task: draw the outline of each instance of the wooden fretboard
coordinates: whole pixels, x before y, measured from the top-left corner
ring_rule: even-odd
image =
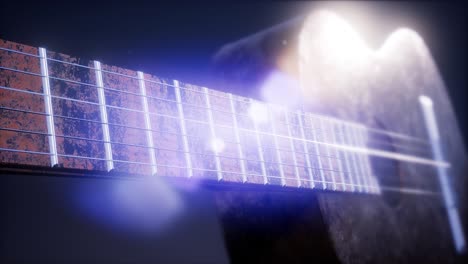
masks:
[[[0,146],[1,162],[82,169],[126,172],[135,175],[148,174],[171,177],[192,177],[226,181],[369,193],[380,193],[380,187],[371,169],[368,152],[358,151],[367,148],[369,130],[363,125],[305,112],[300,109],[290,109],[223,92],[174,81],[164,80],[151,75],[101,64],[97,60],[84,65],[78,60],[65,55],[3,41],[0,47],[0,89],[1,95]]]

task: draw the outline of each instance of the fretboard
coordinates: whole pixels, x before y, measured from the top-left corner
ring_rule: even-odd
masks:
[[[302,188],[370,193],[380,193],[380,188],[371,168],[368,152],[358,150],[365,150],[369,141],[368,129],[360,124],[270,104],[236,95],[180,82],[166,80],[147,74],[102,64],[96,60],[84,65],[78,60],[65,55],[25,46],[20,49],[14,48],[12,43],[5,41],[0,49],[1,113],[1,162],[45,166],[55,166],[88,170],[125,172],[131,175],[150,175],[165,177],[182,177],[255,184],[266,184]]]

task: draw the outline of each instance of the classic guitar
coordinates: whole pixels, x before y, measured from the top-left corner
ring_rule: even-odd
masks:
[[[266,102],[173,80],[169,81],[147,74],[103,64],[97,61],[87,62],[66,55],[7,41],[0,41],[0,159],[4,170],[20,166],[24,167],[66,169],[78,175],[83,171],[106,172],[111,176],[138,179],[150,175],[188,182],[225,186],[225,192],[215,194],[222,214],[231,214],[237,211],[236,199],[242,200],[245,193],[232,193],[229,188],[249,188],[250,201],[255,201],[255,190],[266,188],[296,192],[316,192],[324,220],[338,260],[345,263],[364,262],[407,262],[417,260],[429,262],[456,262],[466,246],[460,216],[466,217],[466,155],[455,117],[443,83],[427,49],[417,34],[409,30],[396,31],[379,52],[366,51],[364,61],[336,53],[326,39],[320,38],[323,29],[337,18],[324,12],[305,18],[297,36],[297,49],[292,53],[299,66],[293,74],[273,73],[270,87],[274,87],[293,76],[298,83],[286,81],[289,90],[273,102]],[[346,67],[334,69],[334,60],[345,60]],[[246,43],[228,46],[232,55]],[[295,95],[301,103],[280,104]],[[326,57],[331,53],[338,57]]]

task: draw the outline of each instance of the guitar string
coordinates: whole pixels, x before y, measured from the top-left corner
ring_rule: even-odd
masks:
[[[325,171],[334,171],[338,173],[347,173],[347,171],[343,171],[316,167],[315,166],[311,168],[316,171],[318,170]],[[202,156],[207,156],[211,154],[209,153],[194,153],[192,150],[192,154],[198,154]],[[251,162],[254,162],[258,164],[261,160],[244,159]],[[294,167],[298,167],[293,164],[284,163],[285,166]],[[265,163],[271,164],[273,165],[277,165],[277,162],[266,161]],[[238,157],[227,157],[223,155],[223,158],[228,158],[236,160],[238,160]],[[170,149],[165,149],[168,151],[181,152],[181,151],[174,150]],[[81,158],[88,159],[94,159],[91,157],[83,157]],[[305,168],[308,166],[301,166],[299,167]],[[316,179],[317,182],[321,181],[320,179]],[[145,146],[138,146],[141,147],[147,147]],[[64,156],[61,153],[60,156]],[[155,148],[158,149],[162,149],[160,148]],[[43,153],[46,154],[50,154],[48,153]],[[101,159],[99,160],[103,160],[105,159]],[[120,161],[118,162],[122,162],[124,161]],[[76,157],[78,156],[73,156]],[[131,163],[133,162],[128,162]]]
[[[61,80],[69,81],[79,84],[85,85],[87,84],[79,82],[63,79]],[[125,110],[130,110],[132,109],[127,109],[120,107],[116,107],[114,108]],[[61,78],[57,78],[55,79],[59,79]],[[61,97],[64,99],[67,99],[65,98]],[[76,100],[79,101],[81,100]],[[121,91],[120,89],[119,91]],[[159,97],[158,99],[160,99]]]
[[[401,187],[397,187],[384,185],[378,185],[381,190],[405,193],[422,195],[441,196],[440,192],[428,190],[417,188]],[[149,166],[153,165],[149,163],[139,162],[133,162],[113,159],[114,162],[121,163],[126,163],[142,165]],[[296,184],[285,185],[289,187],[303,188],[316,189],[323,190],[323,188],[318,187],[312,185],[309,187],[305,185],[301,185],[301,187],[297,187]],[[161,164],[157,166],[176,169],[188,169],[184,166],[178,166],[165,164]],[[215,172],[219,172],[217,170],[204,168],[190,168],[196,171]],[[313,180],[301,177],[300,180],[306,182],[317,182],[321,183],[323,181],[315,179]],[[358,187],[362,185],[348,183],[344,182],[337,182],[338,185],[353,186]],[[263,178],[265,176],[261,174],[257,174],[246,172],[247,176]],[[222,170],[221,173],[226,174],[242,174],[242,172],[234,171],[228,171]],[[62,157],[79,158],[85,158],[80,156],[62,154],[57,155]],[[288,177],[283,177],[283,179],[288,180],[295,182],[298,178]],[[31,153],[38,154],[47,155],[51,155],[50,153],[42,152],[36,152],[30,151]],[[22,151],[0,148],[0,151],[7,150],[5,151],[22,152]],[[281,179],[281,177],[272,175],[266,175],[266,177],[271,178]],[[265,184],[250,181],[244,183],[263,185]],[[88,158],[101,161],[106,161],[106,159],[102,158]],[[342,189],[337,189],[333,191],[349,192],[349,191]],[[323,182],[329,184],[333,184],[333,182],[324,180]],[[207,176],[195,176],[195,177],[204,179]],[[371,189],[377,189],[377,187],[373,186],[367,186]],[[227,178],[229,182],[237,183],[236,181],[230,180]],[[267,184],[282,186],[278,184],[274,184],[271,182]],[[168,177],[179,177],[177,176],[165,176]],[[136,178],[128,176],[127,178]],[[373,193],[371,192],[363,192],[366,193]]]
[[[99,103],[83,100],[76,99],[67,97],[63,97],[55,95],[50,96],[56,98],[67,100],[99,106]],[[110,105],[106,105],[106,107],[136,112],[142,113],[145,111],[128,108]],[[79,84],[89,85],[84,83],[55,77],[49,76],[49,78]],[[392,136],[401,138],[405,138],[407,135],[397,134],[392,132],[386,131],[382,132]],[[363,129],[377,133],[381,133],[381,131],[376,130],[372,128],[370,128],[363,126]],[[185,105],[201,108],[204,108],[204,106],[194,105],[195,104],[182,103]],[[168,99],[158,98],[154,97],[153,99],[167,101],[175,103],[177,102]],[[248,115],[238,114],[237,115],[246,117]],[[339,121],[346,124],[350,122],[344,121]],[[107,87],[103,87],[104,90],[110,90]],[[315,114],[307,113],[310,116],[314,115],[319,116]],[[418,139],[416,137],[414,142],[418,143]],[[10,68],[0,67],[0,69],[8,69]],[[329,118],[321,116],[317,118]],[[155,114],[154,112],[149,114]],[[305,113],[301,115],[307,115]],[[8,86],[4,88],[9,88]],[[19,88],[15,90],[20,90]],[[308,126],[305,127],[308,128]],[[93,86],[95,85],[90,85]],[[122,90],[117,90],[120,91]],[[284,122],[279,122],[282,123]]]
[[[140,145],[130,144],[118,142],[110,142],[114,144],[119,144],[147,148],[147,146],[145,145]],[[348,171],[334,170],[329,170],[331,171],[335,171],[339,173],[349,173]],[[223,155],[222,157],[227,158],[238,160],[239,158],[235,156],[233,157],[228,157]],[[298,167],[293,164],[282,163],[286,166],[294,167]],[[211,154],[209,153],[196,153],[192,151],[192,154],[204,155]],[[248,161],[253,162],[260,162],[260,160],[245,159]],[[277,162],[273,162],[267,161],[267,163],[272,164],[278,164]],[[89,140],[88,138],[79,138],[77,139]],[[165,150],[172,151],[179,151],[177,150],[167,149]],[[319,169],[321,168],[313,167],[314,170]],[[76,137],[67,137],[70,138],[76,139],[78,138]],[[102,142],[102,140],[94,140],[97,141]],[[155,148],[158,149],[162,149],[160,148]],[[283,150],[286,151],[290,151],[288,150]],[[83,157],[86,158],[90,158],[88,157]],[[46,133],[42,133],[40,134],[44,134]],[[57,135],[60,136],[62,135]]]
[[[375,142],[381,145],[389,145],[394,147],[398,147],[400,149],[405,149],[417,152],[424,155],[424,151],[420,149],[412,147],[404,146],[400,144],[396,143],[393,144],[381,141],[377,139],[372,138],[371,140],[368,140],[368,142]],[[92,105],[99,106],[98,103],[80,100],[67,97],[53,95],[50,97],[77,102],[90,104]],[[19,92],[23,92],[36,95],[43,95],[43,94],[36,92],[27,91],[15,88],[0,86],[0,88]],[[135,112],[142,113],[145,111],[115,106],[111,105],[107,105],[108,108],[111,108]],[[148,113],[151,115],[155,115],[173,118],[178,120],[178,117],[151,112]],[[207,122],[203,121],[196,120],[186,119],[186,121],[193,122],[197,122],[205,124],[209,124]],[[319,129],[313,128],[309,126],[303,126],[306,128],[311,128],[315,131],[318,135],[323,129]],[[83,121],[103,123],[98,121],[86,119],[82,119]],[[145,130],[145,128],[133,127],[128,127],[133,129]],[[74,119],[78,119],[77,118],[61,116],[57,115],[58,117]],[[34,112],[34,114],[41,114],[45,115],[45,113]],[[215,126],[224,126],[219,124],[215,124]],[[117,125],[124,126],[119,124],[111,124],[113,125]],[[18,110],[18,111],[27,112],[27,111]],[[241,130],[246,128],[240,127]],[[13,110],[12,108],[8,110]],[[32,111],[28,113],[33,113]],[[1,108],[8,109],[3,107]]]
[[[292,164],[286,163],[281,163],[285,166],[292,168],[297,168],[299,167],[304,169],[304,171],[309,168],[315,171],[331,171],[339,174],[348,173],[350,172],[346,170],[338,170],[330,168],[317,167],[313,166],[309,167],[305,165]],[[59,156],[73,157],[77,158],[90,159],[103,160],[107,160],[105,159],[85,156],[81,156],[75,155],[71,156],[66,154],[59,154]],[[213,154],[209,152],[207,153],[203,153],[192,151],[191,150],[190,154],[202,156],[207,157]],[[30,151],[12,150],[15,152],[22,152],[36,154],[41,154],[50,155],[50,153],[42,152],[42,153],[34,151]],[[244,158],[245,161],[253,162],[258,165],[262,161],[252,159]],[[221,155],[218,157],[236,160],[241,160],[235,156],[232,157]],[[177,150],[162,148],[153,148],[159,150],[163,150],[175,152],[184,152]],[[141,164],[150,165],[152,164],[134,162],[130,161],[126,161],[118,160],[118,162],[123,162]],[[265,163],[273,165],[277,165],[280,164],[276,161],[264,161]],[[320,182],[323,180],[315,179],[316,182]],[[147,146],[141,145],[140,147],[147,148]],[[379,178],[382,178],[382,175],[379,174]],[[7,151],[9,149],[1,149]],[[347,183],[342,181],[340,183]],[[119,144],[115,142],[111,143]],[[124,145],[129,145],[128,143]],[[383,166],[378,166],[381,167]]]
[[[265,136],[275,136],[280,137],[291,140],[291,139],[296,141],[305,143],[318,144],[338,148],[342,150],[346,150],[348,148],[353,148],[352,146],[337,144],[333,144],[319,141],[315,140],[315,141],[311,140],[294,137],[290,137],[288,136],[269,133],[270,132],[258,131],[258,132],[251,130],[243,128],[237,128],[241,131],[245,131],[252,134],[257,133],[261,134]],[[23,132],[39,134],[42,132],[30,131],[24,130]],[[217,126],[231,129],[234,127],[223,125],[217,125]],[[203,124],[206,122],[193,120],[189,119],[185,121],[198,122]],[[421,157],[412,156],[416,159],[430,161],[429,159],[419,158]],[[159,133],[165,133],[165,131],[151,130]],[[292,150],[286,149],[278,149],[280,150],[289,152]],[[91,140],[93,139],[87,138],[81,138],[84,140]],[[371,150],[371,153],[376,153],[377,150]],[[354,148],[348,151],[356,152]],[[235,144],[237,143],[233,141],[229,143]],[[306,154],[301,151],[297,151],[299,153]],[[18,109],[7,109],[14,111]],[[389,157],[388,155],[384,156],[380,155],[380,156],[385,157]],[[141,128],[137,128],[140,130],[146,130]],[[41,133],[45,135],[49,135],[46,133]],[[389,153],[388,151],[384,151],[385,153]],[[204,140],[203,137],[199,139]],[[334,156],[325,156],[327,157],[332,157]],[[173,134],[179,134],[178,132]],[[114,143],[119,143],[117,142],[111,142]],[[5,107],[0,107],[1,109]],[[361,152],[363,150],[358,150]],[[399,154],[398,152],[394,154]],[[18,130],[18,132],[20,131],[22,130]],[[431,164],[431,162],[427,163]],[[276,148],[273,149],[276,150]],[[46,114],[41,114],[44,115]],[[406,154],[401,154],[404,155]],[[322,156],[326,157],[323,155]]]
[[[387,130],[375,129],[377,128],[364,127],[367,129],[377,133],[382,132],[394,136],[408,139],[412,139],[419,142],[423,143],[427,143],[425,140],[398,133],[392,132]],[[315,115],[325,119],[336,120],[340,122],[355,125],[362,126],[361,124],[342,120],[327,116],[322,116],[314,113],[313,115]],[[47,58],[47,60],[51,60],[56,62],[68,64],[79,67],[82,67],[95,70],[95,68],[86,66],[79,64],[67,62],[50,58]],[[77,84],[91,86],[96,87],[96,85],[87,83],[79,82],[71,80],[50,76],[49,78],[61,80],[71,82]],[[123,74],[105,70],[100,71],[121,76],[138,80],[138,77]],[[16,52],[24,55],[38,57],[37,55],[32,54],[4,48],[0,46],[0,50],[4,50],[10,52]],[[22,73],[26,73],[31,74],[42,77],[42,75],[30,72],[4,67],[0,67],[2,69],[17,71]],[[145,79],[145,82],[155,83],[160,84],[166,86],[175,87],[171,84]],[[179,88],[199,93],[202,93],[202,91],[186,88],[188,87],[179,87]],[[246,103],[247,97],[240,101]],[[225,99],[230,99],[226,96],[221,96],[221,97]],[[233,96],[233,99],[236,99],[241,96]],[[216,94],[209,94],[215,96],[220,96]],[[210,91],[216,92],[214,89]],[[118,90],[124,92],[126,91],[120,90]]]
[[[327,143],[323,142],[312,141],[304,139],[294,138],[292,138],[292,139],[300,141],[307,141],[311,143],[321,144],[325,146],[332,146],[337,147],[343,149],[351,148],[351,150],[362,152],[362,147],[361,149],[353,147],[334,144]],[[392,156],[393,155],[388,155],[388,152],[375,150],[370,150],[370,153],[374,153],[374,156],[376,153],[380,153],[380,156],[384,157],[402,157],[407,156],[409,155],[399,154],[396,153]],[[420,161],[430,164],[431,162],[428,163],[429,160],[416,157],[406,157],[408,161],[408,159],[414,161]],[[272,134],[261,131],[258,132],[261,133],[265,135],[282,137],[285,138],[290,138],[288,136]],[[121,107],[118,107],[112,106],[118,109]],[[231,129],[231,127],[227,126],[227,128]],[[239,129],[243,130],[243,127]],[[442,165],[445,166],[447,165]]]
[[[300,141],[313,143],[320,144],[326,146],[330,146],[340,148],[344,150],[351,148],[353,150],[361,152],[363,151],[363,148],[356,148],[351,146],[347,146],[327,143],[301,139],[293,137],[292,139]],[[383,157],[393,157],[399,159],[403,158],[409,155],[395,153],[394,155],[389,155],[387,151],[369,150],[371,151],[367,153],[373,153],[373,155],[375,155]],[[442,166],[447,166],[447,163],[443,162],[431,162],[430,160],[413,156],[414,157],[406,157],[410,161],[422,162],[428,164],[436,165],[437,167],[437,163],[442,164]],[[289,139],[289,137],[288,136],[272,134],[266,132],[260,131],[258,132],[269,136],[276,136]],[[229,129],[232,129],[232,127],[223,125],[219,125],[217,126],[224,127],[225,127]],[[110,106],[108,107],[113,108],[121,109],[120,107]],[[248,130],[243,128],[239,128],[242,130]],[[141,111],[135,110],[138,112],[143,112]],[[376,153],[381,153],[379,154],[381,155],[377,154]],[[255,131],[250,131],[253,132]]]

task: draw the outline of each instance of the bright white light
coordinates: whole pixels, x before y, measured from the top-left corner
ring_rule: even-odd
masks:
[[[322,37],[324,41],[325,48],[329,49],[333,56],[346,62],[352,62],[357,61],[361,59],[367,55],[368,49],[364,43],[357,34],[351,27],[347,22],[337,16],[333,16],[331,13],[325,16],[324,15]]]
[[[418,53],[424,56],[431,56],[427,53],[427,49],[425,47],[424,41],[420,35],[416,32],[408,28],[399,28],[392,33],[385,41],[381,48],[376,52],[377,56],[381,57],[385,57],[387,60],[389,56],[394,56],[395,52],[400,52],[404,49],[406,49],[409,47],[415,48]]]
[[[407,47],[415,47],[420,54],[427,54],[424,41],[418,33],[411,29],[407,28],[400,28],[391,33],[384,42],[382,46],[376,50],[371,49],[349,23],[337,15],[330,11],[322,10],[310,16],[300,33],[299,52],[301,58],[306,62],[317,59],[317,55],[323,56],[322,60],[331,65],[338,66],[346,66],[351,67],[366,63],[377,57],[394,56],[394,52]]]
[[[216,153],[219,153],[223,151],[225,147],[225,144],[223,140],[219,138],[215,138],[211,140],[210,145],[211,150]]]
[[[264,123],[268,121],[268,109],[266,105],[258,102],[252,102],[252,103],[249,108],[248,113],[251,119],[256,123]]]
[[[347,22],[333,13],[328,11],[321,11],[312,17],[313,22],[306,24],[306,28],[301,32],[300,50],[301,56],[312,60],[310,52],[311,47],[318,48],[318,51],[328,63],[337,66],[343,66],[352,67],[357,64],[361,64],[367,61],[369,55],[371,55],[372,51]],[[307,28],[309,25],[314,28]]]
[[[429,97],[422,95],[418,97],[420,98],[419,99],[420,103],[426,106],[432,106],[432,101]]]
[[[293,107],[299,103],[300,99],[300,89],[298,81],[292,77],[285,73],[280,71],[273,71],[266,77],[260,88],[261,92],[262,99],[266,102],[273,104],[281,105],[286,106]]]

